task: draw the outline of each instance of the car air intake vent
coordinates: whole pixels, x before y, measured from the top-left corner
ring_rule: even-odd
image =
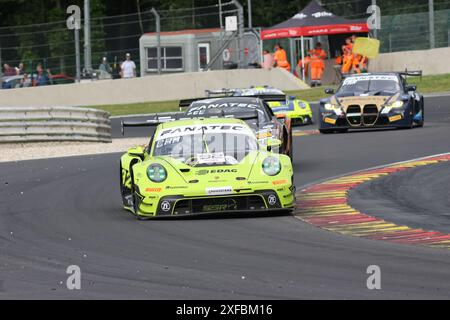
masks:
[[[347,114],[352,113],[361,113],[361,107],[358,105],[350,105],[347,109]]]
[[[262,210],[267,208],[262,197],[257,195],[253,195],[251,196],[228,197],[185,200],[181,200],[177,202],[174,212],[178,215],[189,214],[213,212],[228,211],[257,210]]]
[[[378,109],[376,105],[371,104],[369,105],[365,105],[364,108],[363,121],[364,125],[370,126],[375,125],[378,119]]]
[[[361,124],[361,107],[358,105],[350,105],[347,109],[347,119],[348,121],[351,126],[360,126]]]
[[[376,105],[366,105],[364,108],[364,113],[367,114],[378,114],[378,109]]]

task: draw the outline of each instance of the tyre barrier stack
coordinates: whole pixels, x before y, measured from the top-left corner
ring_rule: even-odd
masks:
[[[0,143],[32,142],[67,141],[106,142],[111,142],[111,126],[109,117],[109,113],[101,110],[75,107],[0,107]]]

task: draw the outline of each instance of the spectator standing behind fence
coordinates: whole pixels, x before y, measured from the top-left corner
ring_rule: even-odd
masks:
[[[37,76],[36,74],[35,84],[33,85],[38,86],[45,86],[50,84],[49,76],[45,73],[43,68],[41,64],[38,64],[36,68]],[[49,72],[49,70],[46,71]]]
[[[121,65],[121,72],[122,78],[132,78],[136,77],[136,67],[135,63],[131,60],[131,56],[128,52],[126,55],[126,59]]]
[[[264,50],[263,53],[263,61],[262,68],[266,70],[270,70],[273,68],[274,64],[274,60],[273,56],[268,50]]]
[[[24,88],[33,86],[32,85],[32,82],[28,74],[27,75],[26,73],[22,75],[24,76],[19,85],[20,88]]]
[[[10,65],[6,63],[3,66],[3,76],[6,77],[13,76],[17,75],[15,68],[10,67]]]
[[[16,74],[19,75],[23,75],[25,74],[25,70],[24,65],[23,63],[19,63],[18,67],[16,69]]]
[[[106,57],[103,57],[101,64],[99,66],[99,70],[100,70],[109,74],[113,73],[112,72],[112,70],[108,62]]]

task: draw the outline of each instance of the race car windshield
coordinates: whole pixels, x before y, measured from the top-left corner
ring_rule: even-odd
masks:
[[[154,147],[153,156],[169,156],[179,160],[186,164],[193,166],[202,166],[222,164],[229,165],[240,163],[250,152],[258,150],[259,146],[255,137],[247,134],[225,133],[200,133],[185,135],[179,135],[157,140]]]
[[[391,79],[385,79],[381,80],[373,79],[360,79],[362,80],[351,79],[355,81],[349,81],[345,80],[338,91],[338,93],[344,94],[353,93],[372,93],[370,92],[376,93],[387,92],[392,93],[400,91],[400,86],[397,80]]]

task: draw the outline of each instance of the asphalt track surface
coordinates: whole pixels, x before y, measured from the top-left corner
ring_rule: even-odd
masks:
[[[367,214],[381,218],[400,225],[405,225],[416,228],[422,228],[429,231],[438,231],[450,234],[450,162],[443,162],[438,164],[423,167],[411,169],[368,182],[350,191],[350,205],[354,208]]]
[[[0,298],[97,299],[266,299],[276,298],[299,299],[360,299],[405,298],[450,299],[450,251],[382,242],[344,236],[321,230],[304,223],[292,216],[240,216],[140,222],[121,209],[118,184],[119,154],[0,164]],[[296,183],[298,187],[341,174],[371,167],[450,151],[450,97],[426,98],[427,122],[423,129],[376,131],[302,137],[295,138],[295,159]],[[82,291],[66,290],[66,267],[77,264],[82,270]],[[382,290],[368,290],[366,269],[369,265],[379,265],[382,273]],[[442,200],[438,194],[433,199]]]

